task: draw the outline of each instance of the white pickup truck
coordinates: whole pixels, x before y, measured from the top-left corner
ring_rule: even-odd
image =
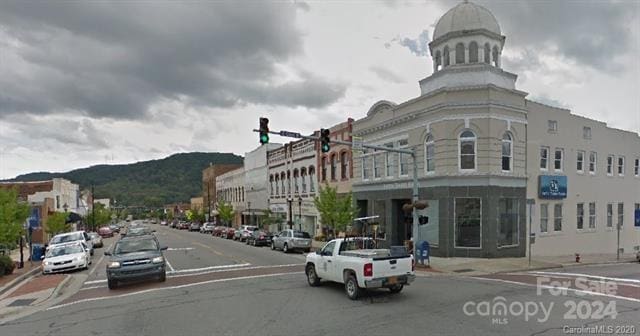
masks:
[[[379,249],[373,248],[374,242],[367,238],[349,238],[345,239],[335,239],[328,242],[319,252],[307,254],[305,270],[309,285],[314,287],[320,284],[321,279],[345,284],[345,290],[348,297],[353,300],[357,299],[367,288],[387,288],[393,293],[398,293],[402,290],[404,285],[408,285],[415,280],[413,257],[404,251],[396,255],[388,249]]]

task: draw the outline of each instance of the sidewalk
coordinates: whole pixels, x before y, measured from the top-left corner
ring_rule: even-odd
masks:
[[[38,273],[40,270],[41,261],[35,261],[33,262],[29,261],[29,249],[30,248],[26,247],[23,249],[24,267],[20,269],[16,267],[12,274],[0,277],[0,296],[15,286],[19,285],[21,281],[25,281],[28,277]],[[17,263],[20,259],[20,253],[19,249],[11,251],[10,257]]]
[[[21,317],[43,309],[52,303],[52,301],[59,297],[72,278],[69,274],[58,274],[56,275],[34,275],[29,278],[0,296],[0,325],[17,318]]]

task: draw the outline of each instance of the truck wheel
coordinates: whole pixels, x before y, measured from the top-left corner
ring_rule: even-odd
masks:
[[[283,247],[283,251],[284,253],[288,253],[289,252],[287,243],[285,243]]]
[[[346,280],[345,283],[345,290],[348,297],[352,300],[357,300],[360,294],[361,290],[358,286],[358,284],[355,276],[353,275],[349,275]]]
[[[314,265],[308,265],[306,268],[306,273],[308,282],[310,286],[315,287],[320,285],[320,279],[317,275]]]
[[[394,286],[389,288],[389,289],[392,294],[396,294],[401,292],[403,288],[403,285],[394,285]]]
[[[117,281],[115,280],[108,279],[108,288],[112,290],[117,288]]]

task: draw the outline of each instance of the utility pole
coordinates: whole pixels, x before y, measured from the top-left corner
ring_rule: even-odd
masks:
[[[293,229],[293,219],[292,206],[293,200],[290,196],[287,200],[288,201],[289,211],[289,220],[288,225],[289,223],[289,229]]]

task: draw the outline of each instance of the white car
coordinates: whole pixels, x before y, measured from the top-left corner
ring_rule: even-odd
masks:
[[[90,254],[87,246],[81,242],[71,242],[73,243],[58,244],[48,249],[44,257],[42,264],[42,273],[47,274],[78,269],[87,269],[91,262]]]
[[[59,234],[52,237],[46,249],[47,251],[56,245],[62,244],[79,241],[80,242],[84,242],[90,251],[90,255],[93,255],[94,253],[93,243],[91,237],[84,231],[75,231],[71,232]]]

